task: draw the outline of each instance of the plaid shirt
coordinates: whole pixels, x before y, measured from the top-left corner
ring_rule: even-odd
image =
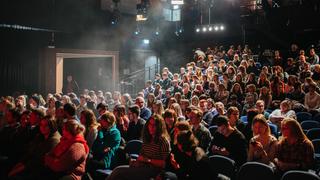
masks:
[[[311,141],[307,139],[298,142],[294,144],[289,144],[287,140],[285,139],[279,143],[278,146],[276,153],[276,156],[279,160],[290,163],[297,163],[301,164],[301,169],[306,169],[311,168],[314,162],[314,148]]]

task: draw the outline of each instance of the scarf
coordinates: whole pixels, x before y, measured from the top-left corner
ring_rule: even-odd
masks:
[[[89,148],[86,141],[82,135],[77,135],[70,139],[66,139],[65,137],[61,137],[60,142],[53,150],[53,154],[55,157],[59,157],[63,154],[69,149],[72,144],[76,143],[80,143],[84,145],[85,151],[87,153],[89,152]]]

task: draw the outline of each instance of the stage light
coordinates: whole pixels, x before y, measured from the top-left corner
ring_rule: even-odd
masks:
[[[174,5],[180,5],[184,4],[184,0],[171,0],[171,4]]]
[[[111,24],[114,25],[117,23],[115,21],[111,21]]]
[[[149,44],[150,42],[150,40],[148,39],[143,39],[143,43],[145,44]]]
[[[207,29],[210,31],[212,31],[212,27],[211,26]]]
[[[203,27],[202,31],[205,32],[207,31],[207,28],[205,27]]]
[[[220,27],[220,30],[224,30],[224,26],[222,24]]]
[[[196,32],[200,32],[200,28],[198,28],[197,27]]]
[[[214,30],[217,31],[219,30],[218,26],[214,26]]]
[[[157,31],[154,33],[157,35],[159,35],[159,32]]]
[[[135,35],[138,35],[140,33],[137,31],[135,31]]]
[[[180,28],[179,33],[182,33],[184,31],[181,29]]]

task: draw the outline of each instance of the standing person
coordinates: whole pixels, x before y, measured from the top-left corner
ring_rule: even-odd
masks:
[[[44,160],[45,164],[52,172],[45,178],[54,179],[58,179],[62,177],[80,180],[82,176],[85,172],[85,165],[87,156],[89,152],[89,148],[83,136],[84,131],[85,127],[78,122],[79,121],[72,119],[74,120],[69,120],[64,124],[63,129],[63,135],[61,139],[59,144],[50,152],[45,156]]]
[[[156,114],[152,116],[147,122],[144,128],[143,133],[143,142],[141,150],[139,156],[136,161],[130,162],[130,166],[126,165],[122,166],[119,166],[112,171],[111,175],[108,176],[107,180],[120,179],[148,179],[156,177],[158,174],[164,170],[165,166],[166,159],[168,158],[170,151],[170,138],[166,129],[165,123],[162,117]]]
[[[68,94],[72,92],[77,93],[75,94],[79,94],[79,87],[77,82],[73,79],[72,75],[68,75],[67,77],[67,81],[63,89],[64,94]]]
[[[314,148],[312,142],[307,138],[302,129],[299,123],[295,119],[291,118],[286,118],[282,121],[281,126],[282,137],[279,142],[274,161],[277,168],[280,174],[281,174],[289,170],[294,170],[292,169],[301,170],[307,170],[313,167],[314,161]]]

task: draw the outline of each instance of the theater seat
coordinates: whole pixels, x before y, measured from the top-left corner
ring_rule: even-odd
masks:
[[[257,162],[247,162],[241,166],[238,172],[237,176],[237,180],[270,180],[275,179],[275,177],[273,169],[269,166],[265,164]]]
[[[209,157],[211,166],[212,166],[213,171],[219,174],[221,174],[230,178],[231,179],[233,179],[235,174],[235,161],[227,157],[219,155],[213,155]]]
[[[310,139],[308,140],[312,140],[311,141],[315,139],[319,139],[320,135],[320,128],[313,128],[311,129],[306,132],[306,136]]]
[[[312,119],[312,114],[308,112],[298,112],[296,113],[297,121],[301,123],[302,122],[308,120],[312,120],[313,118]]]
[[[125,149],[124,149],[126,153],[127,153],[130,158],[136,159],[138,156],[142,147],[142,141],[140,140],[130,140],[130,142],[129,140],[125,146]]]
[[[291,170],[283,174],[283,177],[282,175],[281,180],[320,180],[319,176],[317,176],[317,175],[310,172],[304,171],[295,170]]]

